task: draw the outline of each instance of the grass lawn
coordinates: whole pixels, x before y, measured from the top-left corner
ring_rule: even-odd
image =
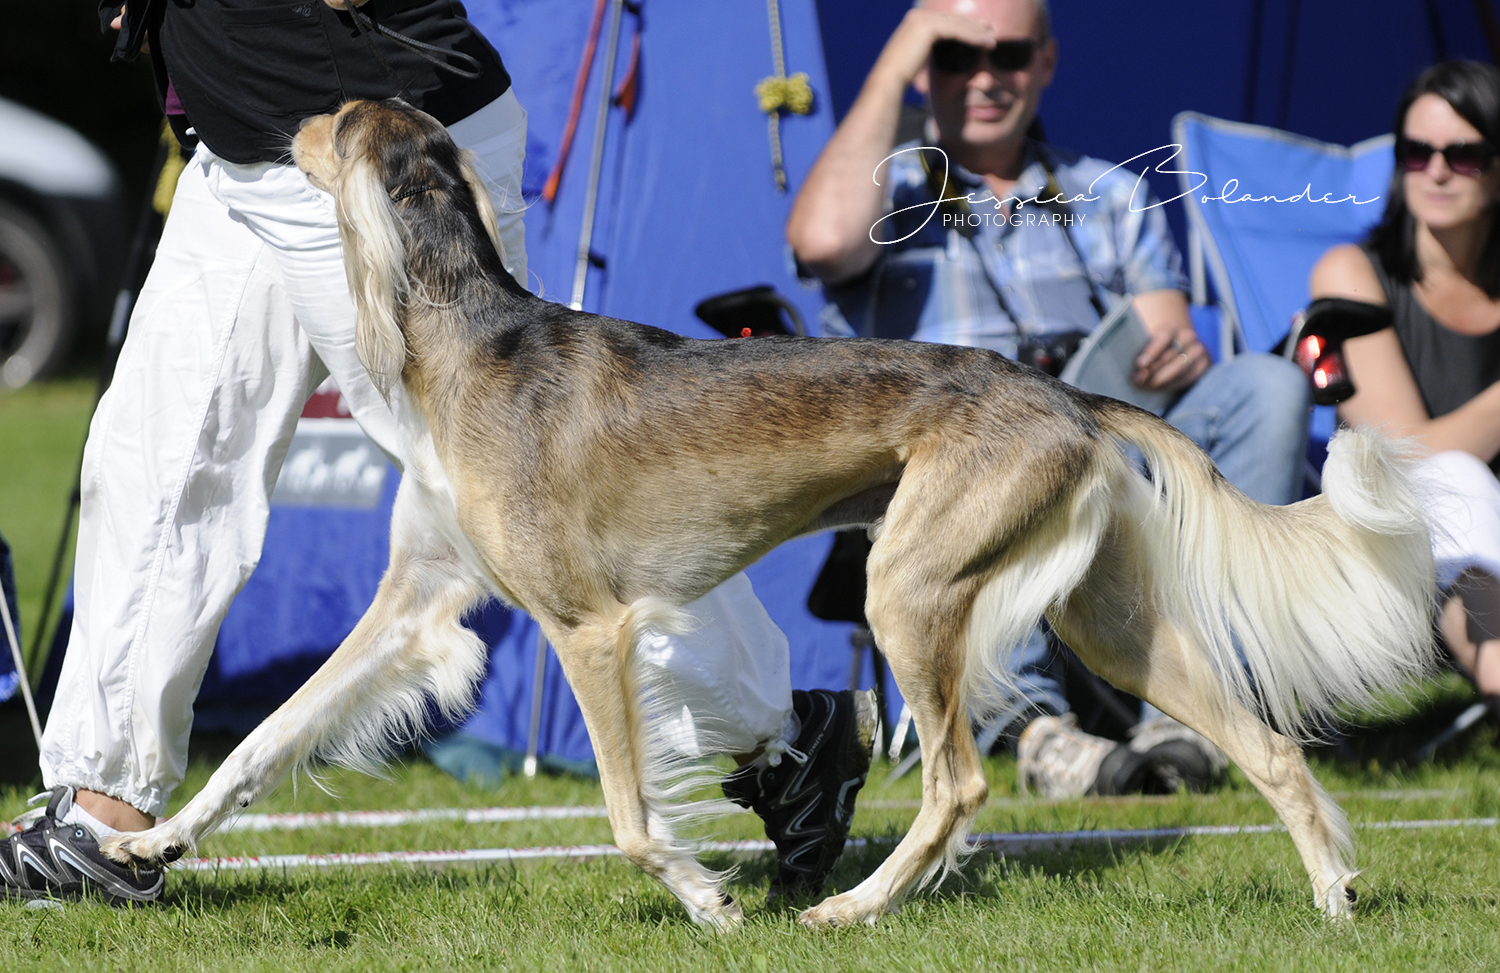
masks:
[[[48,576],[71,493],[93,403],[96,381],[90,377],[37,383],[0,396],[0,456],[4,456],[5,472],[0,477],[0,532],[13,548],[24,647],[29,653],[35,636]],[[72,574],[71,546],[63,573],[64,584]]]
[[[423,970],[427,969],[744,970],[1488,970],[1500,968],[1500,832],[1483,828],[1358,832],[1360,901],[1354,922],[1335,928],[1315,914],[1305,874],[1286,834],[1199,838],[998,858],[979,855],[937,891],[920,894],[876,927],[811,933],[795,924],[796,909],[764,906],[770,857],[744,858],[730,890],[747,909],[745,928],[725,937],[697,929],[663,888],[618,859],[434,868],[400,866],[174,875],[161,905],[131,911],[89,904],[48,911],[0,904],[0,969],[226,970]],[[1443,762],[1406,770],[1321,762],[1316,770],[1356,822],[1493,816],[1499,807],[1494,731],[1486,730]],[[1013,760],[989,760],[993,797],[975,826],[982,831],[1026,831],[1272,822],[1271,811],[1239,775],[1217,795],[1041,802],[1016,797]],[[493,791],[467,787],[413,756],[396,763],[387,782],[335,770],[328,777],[337,799],[307,783],[283,787],[255,811],[601,803],[597,783],[571,779],[510,779]],[[390,828],[330,828],[216,835],[200,851],[206,855],[467,848],[608,842],[604,820],[572,820],[477,825],[430,823]],[[885,787],[881,765],[862,795],[853,833],[868,837],[898,836],[912,820],[919,784],[912,776]],[[225,750],[219,741],[195,739],[193,769],[174,806],[201,786]],[[889,847],[875,846],[844,856],[832,885],[849,888],[876,866]],[[746,813],[719,820],[716,837],[760,837],[758,820]],[[0,791],[0,815],[22,809],[23,789]]]
[[[740,868],[729,889],[747,910],[745,928],[724,937],[696,928],[664,889],[619,859],[433,868],[401,866],[173,875],[162,903],[146,909],[114,910],[93,903],[46,910],[0,903],[0,970],[342,970],[561,969],[666,971],[905,970],[1500,970],[1500,832],[1483,828],[1357,831],[1360,900],[1354,922],[1332,927],[1314,912],[1308,881],[1287,835],[1203,837],[1000,858],[976,855],[962,872],[875,926],[814,933],[797,926],[795,907],[765,907],[770,857],[715,861]],[[90,380],[49,382],[0,398],[0,449],[11,461],[0,483],[0,529],[16,550],[23,622],[34,626],[93,397]],[[1441,761],[1408,769],[1388,758],[1400,738],[1315,762],[1315,770],[1356,822],[1495,816],[1500,810],[1500,756],[1491,727],[1440,753]],[[1213,795],[1041,802],[1017,797],[1013,760],[990,760],[992,796],[975,829],[1001,832],[1271,823],[1268,806],[1236,772],[1225,790]],[[602,803],[597,782],[569,779],[511,779],[491,791],[460,784],[415,755],[395,762],[390,781],[334,771],[326,778],[338,799],[307,783],[285,787],[253,810],[270,811]],[[506,847],[609,842],[603,819],[492,824],[426,823],[390,828],[329,828],[215,835],[199,850],[204,855]],[[862,795],[853,833],[872,838],[898,837],[911,822],[920,783],[912,776],[885,787],[881,765]],[[8,712],[0,738],[0,818],[22,811],[36,759],[25,725]],[[197,736],[188,780],[175,797],[175,808],[199,789],[227,750],[227,741]],[[871,872],[890,847],[875,844],[844,856],[830,884],[846,890]],[[747,814],[721,819],[713,834],[727,838],[761,837],[757,819]],[[1428,701],[1467,692],[1451,678],[1425,694]]]

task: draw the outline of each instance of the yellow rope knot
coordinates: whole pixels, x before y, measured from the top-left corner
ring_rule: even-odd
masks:
[[[769,76],[754,86],[761,112],[770,113],[783,109],[795,114],[804,115],[811,113],[814,96],[807,73],[799,72],[789,76]]]

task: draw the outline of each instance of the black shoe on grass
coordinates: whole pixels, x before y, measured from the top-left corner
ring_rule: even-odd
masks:
[[[769,891],[768,903],[783,895],[812,896],[820,893],[832,868],[843,851],[855,805],[856,796],[865,781],[870,761],[871,742],[878,718],[869,692],[815,690],[810,692],[793,691],[793,706],[802,727],[797,739],[775,767],[762,759],[742,767],[724,780],[725,795],[742,806],[751,808],[763,819],[767,835],[778,848],[778,869]]]
[[[73,788],[60,786],[53,789],[44,812],[26,825],[24,830],[0,842],[0,886],[7,898],[77,900],[95,896],[112,905],[143,904],[158,900],[164,888],[164,871],[151,869],[136,869],[116,864],[101,853],[96,835],[83,825],[61,822],[73,802]]]

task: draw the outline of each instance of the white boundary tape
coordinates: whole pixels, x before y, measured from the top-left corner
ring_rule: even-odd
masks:
[[[224,832],[257,832],[299,830],[321,827],[393,827],[432,822],[459,822],[469,824],[504,823],[541,820],[607,819],[607,809],[602,805],[571,805],[567,806],[516,806],[460,809],[455,808],[329,812],[279,813],[249,813],[238,816],[220,830]],[[1380,800],[1417,800],[1459,797],[1457,791],[1435,790],[1383,790],[1336,794],[1338,798],[1358,797]],[[921,801],[914,800],[871,800],[859,802],[859,807],[874,810],[917,810]],[[989,807],[1046,803],[1034,798],[997,798],[986,802]],[[1246,798],[1259,798],[1257,793],[1245,792]],[[1141,797],[1137,795],[1128,799],[1139,802]]]
[[[567,805],[563,806],[520,806],[473,808],[432,808],[428,809],[282,813],[247,813],[234,818],[219,830],[223,832],[257,832],[302,830],[323,827],[394,827],[433,822],[456,822],[468,824],[506,823],[541,820],[608,819],[604,805]],[[1341,800],[1353,797],[1375,800],[1400,801],[1457,798],[1461,792],[1435,789],[1391,789],[1337,793],[1332,796]],[[875,800],[860,801],[859,807],[872,810],[915,810],[920,808],[920,800]],[[989,799],[986,807],[1025,806],[1062,802],[1031,798],[1002,798]],[[20,831],[15,822],[0,822],[0,837]],[[1140,802],[1159,799],[1137,796],[1099,799],[1107,802],[1124,801]],[[1259,798],[1255,792],[1239,792],[1246,799]]]
[[[420,865],[618,857],[622,854],[615,845],[590,845],[454,850],[282,855],[187,859],[174,864],[173,869],[196,872],[245,871],[316,867],[357,866],[395,864]],[[1027,851],[1066,849],[1078,844],[1135,842],[1190,837],[1212,837],[1271,834],[1286,831],[1284,826],[1267,824],[1053,832],[976,834],[970,837],[976,849],[1004,855]],[[1374,822],[1355,825],[1362,830],[1424,830],[1465,828],[1495,828],[1500,825],[1500,817]],[[775,849],[769,840],[727,842],[700,843],[699,851],[738,854],[764,853]],[[895,842],[852,839],[846,847],[854,848]]]
[[[224,827],[222,831],[277,831],[336,826],[351,827],[390,827],[429,822],[460,822],[470,824],[515,822],[520,821],[607,818],[607,809],[602,805],[578,805],[574,806],[537,806],[452,809],[389,810],[309,813],[253,813],[239,816]]]

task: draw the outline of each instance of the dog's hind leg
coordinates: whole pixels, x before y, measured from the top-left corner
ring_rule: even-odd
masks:
[[[664,757],[654,751],[643,688],[639,685],[633,656],[636,643],[648,631],[671,632],[685,622],[678,610],[655,598],[644,598],[610,615],[597,615],[568,625],[540,614],[539,618],[555,649],[589,730],[615,842],[627,858],[659,881],[681,901],[695,922],[723,929],[737,927],[743,916],[741,908],[721,891],[725,875],[698,863],[692,846],[673,837],[671,801],[676,789],[660,790]]]
[[[827,899],[802,913],[800,920],[808,926],[846,926],[861,922],[871,923],[898,907],[906,893],[933,877],[942,868],[952,866],[967,837],[968,828],[989,793],[970,723],[967,701],[962,685],[964,672],[961,655],[952,648],[962,643],[963,632],[957,618],[948,626],[928,626],[913,618],[903,624],[889,613],[878,623],[879,614],[870,616],[893,673],[907,703],[922,747],[922,805],[917,817],[897,848],[871,875],[853,889]]]
[[[1014,440],[1001,468],[963,458],[922,468],[913,460],[888,510],[885,528],[870,555],[867,616],[910,710],[923,750],[923,804],[911,828],[892,854],[860,885],[801,914],[807,925],[844,925],[859,921],[870,922],[898,907],[903,896],[954,865],[967,846],[968,828],[989,793],[971,726],[971,694],[994,675],[993,660],[1020,643],[1048,607],[1067,594],[1088,569],[1104,523],[1107,495],[1096,488],[1102,481],[1090,474],[1089,453],[1068,440]]]
[[[486,658],[481,640],[460,624],[462,613],[488,590],[482,578],[435,526],[430,505],[440,502],[409,476],[401,484],[392,518],[392,559],[369,610],[337,650],[311,678],[232,752],[203,788],[173,817],[149,831],[123,834],[104,841],[103,851],[118,861],[158,864],[174,861],[233,813],[272,790],[295,767],[317,758],[373,771],[394,742],[419,732],[430,701],[447,715],[456,715],[468,705]]]
[[[1161,617],[1139,596],[1140,586],[1131,558],[1123,556],[1118,536],[1113,536],[1067,604],[1048,615],[1056,631],[1088,667],[1118,687],[1148,701],[1218,745],[1264,795],[1288,829],[1308,873],[1319,908],[1332,918],[1348,916],[1353,895],[1348,883],[1356,873],[1345,862],[1352,849],[1348,826],[1342,811],[1311,774],[1299,746],[1274,731],[1230,695],[1186,635]]]
[[[846,926],[861,922],[871,923],[898,907],[907,892],[931,879],[941,868],[952,867],[967,838],[968,827],[987,797],[988,787],[971,729],[966,686],[966,608],[978,583],[912,585],[912,571],[898,581],[887,567],[901,556],[891,553],[892,536],[888,531],[871,555],[868,618],[909,709],[922,747],[922,806],[913,824],[892,854],[856,888],[829,898],[802,913],[800,921],[809,926]],[[909,545],[903,555],[913,554]]]
[[[1349,916],[1354,895],[1348,884],[1357,873],[1347,862],[1353,850],[1348,823],[1341,809],[1313,776],[1298,745],[1272,728],[1220,689],[1208,667],[1169,626],[1162,625],[1153,644],[1148,671],[1132,691],[1217,744],[1261,792],[1285,824],[1306,868],[1319,909],[1334,920]]]

